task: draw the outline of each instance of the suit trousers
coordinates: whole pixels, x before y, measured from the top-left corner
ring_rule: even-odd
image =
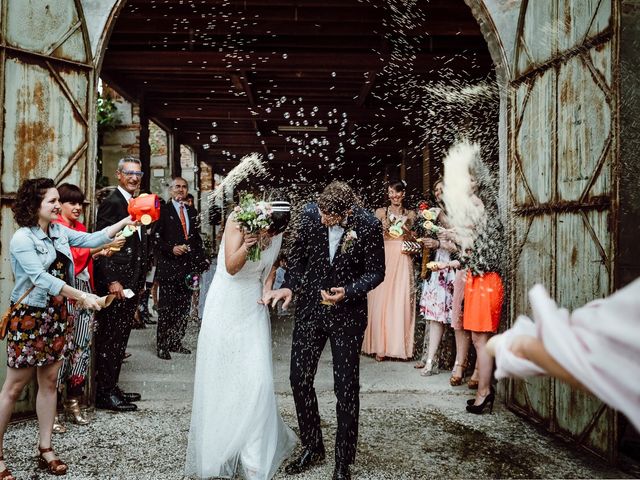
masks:
[[[98,393],[108,394],[117,386],[122,363],[132,326],[135,312],[139,302],[138,294],[131,298],[122,300],[116,300],[107,308],[103,309],[96,313],[97,327],[95,338],[96,362],[96,381]]]
[[[170,351],[181,346],[186,330],[190,313],[191,301],[193,295],[193,291],[187,287],[184,281],[176,280],[172,282],[161,282],[159,286],[159,313],[157,329],[157,349],[160,350]]]
[[[336,435],[335,454],[336,462],[352,464],[355,459],[358,434],[359,408],[359,370],[360,354],[364,333],[354,333],[325,328],[319,323],[297,321],[294,327],[291,358],[290,380],[295,402],[302,444],[306,447],[314,449],[324,448],[322,438],[317,398],[314,386],[314,381],[320,357],[327,340],[330,340],[333,362],[334,390],[337,400],[336,410],[338,427]]]

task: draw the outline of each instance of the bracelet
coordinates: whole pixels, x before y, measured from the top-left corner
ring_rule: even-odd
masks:
[[[441,244],[440,240],[436,240],[438,241],[438,248],[437,246],[438,250],[441,246]]]

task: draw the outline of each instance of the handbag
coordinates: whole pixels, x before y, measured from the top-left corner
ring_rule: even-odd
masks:
[[[411,255],[420,253],[422,250],[422,244],[417,242],[409,241],[405,240],[402,244],[402,248],[401,250],[403,254],[406,254]]]
[[[13,312],[34,288],[36,286],[32,286],[19,298],[17,302],[16,302],[6,310],[2,317],[0,321],[0,340],[2,340],[6,337],[7,333],[8,326],[10,318]]]

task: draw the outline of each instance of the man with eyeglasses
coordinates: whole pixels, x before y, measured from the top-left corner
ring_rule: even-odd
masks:
[[[139,393],[125,393],[118,386],[118,380],[138,301],[138,293],[143,289],[148,266],[148,254],[147,235],[144,227],[138,227],[138,231],[127,237],[124,246],[109,257],[101,257],[95,263],[96,289],[100,295],[114,294],[116,298],[110,307],[97,312],[97,330],[95,335],[96,365],[96,382],[97,386],[96,407],[116,411],[134,411],[138,408],[133,402],[141,400]],[[105,198],[98,208],[96,229],[100,229],[113,223],[112,218],[122,218],[128,215],[128,203],[139,188],[143,174],[140,160],[133,157],[126,157],[119,160],[116,173],[118,184],[117,188]],[[126,298],[124,289],[129,289],[135,293],[134,297]]]

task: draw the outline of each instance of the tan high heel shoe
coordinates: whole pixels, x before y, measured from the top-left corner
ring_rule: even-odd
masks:
[[[439,373],[439,369],[437,363],[437,362],[428,359],[423,369],[421,370],[420,375],[423,376],[430,376],[435,375]]]
[[[461,386],[464,380],[464,373],[467,367],[467,363],[466,362],[462,364],[458,362],[455,362],[451,377],[450,378],[450,385],[453,386]],[[456,370],[459,366],[461,369],[461,375],[459,376],[456,375]]]
[[[53,433],[60,434],[66,433],[67,430],[65,425],[61,422],[58,415],[57,414],[54,418],[53,428],[52,429]]]
[[[38,457],[38,467],[43,470],[46,469],[50,474],[58,476],[66,475],[68,470],[68,466],[58,458],[49,461],[44,457],[44,453],[53,452],[52,447],[46,448],[37,447],[40,453]]]
[[[90,423],[90,422],[85,416],[80,407],[79,401],[76,399],[69,399],[64,402],[64,410],[67,420],[73,422],[78,425],[86,425]]]

